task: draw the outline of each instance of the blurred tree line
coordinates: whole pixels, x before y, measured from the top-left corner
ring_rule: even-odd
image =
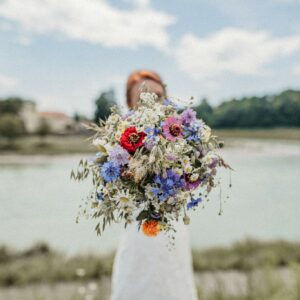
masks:
[[[233,99],[226,101],[215,107],[211,106],[207,100],[203,99],[199,104],[194,107],[197,113],[198,118],[202,118],[209,126],[220,128],[260,128],[283,127],[300,127],[300,91],[291,90],[287,90],[275,96],[251,97],[245,97],[241,99]],[[20,115],[20,111],[24,100],[20,98],[13,98],[0,99],[0,136],[10,139],[26,134],[24,123]],[[93,121],[98,122],[100,119],[105,120],[111,112],[111,107],[117,104],[115,93],[113,89],[103,91],[95,101],[95,108]],[[49,133],[49,129],[46,124],[41,123],[36,133],[43,136]],[[77,112],[74,116],[74,121],[79,122],[89,120]]]
[[[21,98],[16,97],[12,97],[6,99],[0,100],[0,135],[7,138],[11,140],[26,133],[24,123],[19,115],[23,102]]]
[[[117,103],[114,90],[113,89],[109,89],[109,90],[102,92],[99,96],[95,101],[95,107],[96,105],[94,116],[94,121],[97,122],[101,119],[101,120],[105,120],[110,114],[111,112],[111,108],[116,105],[117,105]]]
[[[213,108],[205,98],[196,106],[194,108],[197,113],[197,117],[203,119],[209,126],[220,128],[260,128],[283,127],[300,127],[300,91],[287,90],[277,95],[257,97],[245,97],[241,99],[233,99],[226,101]],[[95,100],[96,108],[94,118],[96,122],[100,119],[104,120],[110,113],[110,108],[116,104],[115,94],[113,90],[109,90],[100,94],[100,96]]]
[[[287,90],[277,95],[273,96],[253,97],[247,97],[240,99],[232,99],[229,101],[224,102],[215,107],[211,106],[205,98],[200,103],[200,104],[194,107],[198,117],[203,119],[210,126],[221,128],[239,128],[284,127],[300,127],[300,91]]]

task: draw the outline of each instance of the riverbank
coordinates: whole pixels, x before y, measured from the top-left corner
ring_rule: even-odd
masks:
[[[222,139],[222,137],[225,141],[228,139],[236,139],[234,138],[243,139],[247,139],[280,140],[291,140],[300,141],[300,128],[275,128],[271,129],[219,129],[212,132],[214,133]]]
[[[196,273],[194,274],[199,300],[282,300],[299,300],[300,292],[300,268],[294,266],[289,268],[267,269],[262,269],[251,272],[221,271]],[[109,300],[111,292],[111,277],[103,277],[98,280],[79,281],[52,283],[36,283],[25,286],[0,287],[0,300],[9,300],[7,299],[19,300]]]
[[[216,247],[193,251],[193,262],[196,283],[201,300],[218,300],[273,299],[298,300],[300,295],[300,242],[275,241],[271,242],[263,242],[252,240],[246,240],[227,247]],[[0,300],[9,299],[35,300],[42,299],[48,300],[53,299],[75,300],[84,299],[109,300],[113,254],[105,256],[85,255],[78,255],[69,257],[52,249],[45,244],[39,244],[23,251],[15,251],[3,246],[0,250]]]
[[[50,135],[43,137],[31,136],[19,138],[12,142],[8,142],[2,138],[0,141],[0,154],[10,154],[33,155],[39,154],[44,155],[77,154],[75,153],[91,153],[95,151],[94,147],[92,146],[88,136],[83,135],[59,136]],[[220,140],[224,140],[226,145],[229,147],[232,145],[232,141],[247,139],[270,140],[277,140],[300,141],[300,128],[290,128],[286,129],[283,128],[279,129],[220,129],[213,132],[215,135],[219,136]]]
[[[19,138],[10,143],[0,138],[0,154],[9,154],[32,155],[55,155],[66,154],[87,153],[91,153],[95,151],[91,144],[89,140],[89,136],[81,135],[59,136],[53,135],[49,135],[42,138],[37,136],[30,136]]]

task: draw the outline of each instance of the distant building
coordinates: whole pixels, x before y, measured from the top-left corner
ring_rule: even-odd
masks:
[[[36,105],[35,102],[26,100],[24,100],[20,109],[19,114],[20,118],[23,120],[25,128],[28,133],[35,133],[40,123],[40,118],[38,113],[36,109]]]
[[[40,111],[39,116],[40,121],[44,121],[49,126],[50,130],[50,132],[55,133],[63,134],[72,131],[74,131],[76,124],[76,123],[73,118],[70,117],[63,113],[59,112],[41,112]]]
[[[62,134],[67,133],[76,129],[76,122],[70,117],[63,113],[59,112],[39,112],[37,111],[35,102],[24,100],[19,112],[19,117],[23,120],[25,128],[28,133],[36,133],[41,125],[41,122],[45,122],[49,127],[51,133],[55,133]]]

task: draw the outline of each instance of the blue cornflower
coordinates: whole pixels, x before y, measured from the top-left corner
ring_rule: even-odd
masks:
[[[179,110],[179,106],[169,99],[164,99],[163,104],[163,105],[168,106],[168,105],[172,106],[178,111]]]
[[[120,168],[116,163],[112,162],[107,162],[105,163],[104,163],[101,169],[101,174],[103,178],[106,182],[111,182],[115,180],[119,177],[120,173]]]
[[[146,132],[148,137],[157,136],[159,133],[160,135],[161,130],[159,128],[153,127],[155,128],[147,127],[146,127],[144,131]]]
[[[166,176],[160,175],[156,175],[154,179],[154,181],[158,186],[158,188],[153,188],[152,191],[158,198],[160,202],[165,200],[169,198],[170,197],[175,196],[178,190],[184,186],[184,180],[176,173],[172,170],[170,169],[166,171]]]
[[[155,196],[156,197],[158,197],[159,192],[159,188],[152,188],[151,190],[152,192]]]
[[[144,143],[145,148],[148,150],[152,150],[153,147],[157,144],[158,140],[157,136],[161,133],[160,129],[156,128],[146,127],[145,130],[147,137]]]
[[[163,104],[163,105],[167,106],[170,105],[174,105],[172,101],[168,99],[164,99]]]
[[[104,197],[104,196],[103,192],[97,192],[97,199],[99,202],[103,201]]]
[[[130,156],[130,155],[124,148],[119,145],[118,145],[114,147],[109,153],[110,158],[112,162],[118,165],[122,166],[128,163]]]
[[[200,137],[200,133],[201,125],[199,123],[195,123],[190,126],[185,126],[183,131],[183,135],[185,139],[192,142],[196,142],[200,143],[201,141]]]
[[[197,143],[201,142],[200,135],[199,137],[198,131],[193,128],[184,128],[183,133],[184,138],[188,141],[193,142],[199,142]]]
[[[190,202],[188,203],[187,204],[187,209],[191,209],[197,206],[198,206],[198,204],[202,202],[202,198],[196,198],[198,199],[192,198]]]

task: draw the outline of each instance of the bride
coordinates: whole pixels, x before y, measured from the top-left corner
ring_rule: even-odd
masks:
[[[125,231],[116,254],[113,270],[112,283],[112,293],[111,300],[197,300],[197,295],[193,275],[191,255],[187,226],[184,225],[181,219],[175,225],[176,230],[174,244],[172,247],[168,247],[169,239],[163,232],[155,237],[148,237],[138,230],[137,224],[130,224]],[[159,75],[150,71],[138,71],[131,74],[128,79],[127,86],[127,104],[130,109],[135,109],[139,96],[141,85],[145,83],[148,91],[156,93],[159,97],[163,97],[167,94],[165,88]]]

